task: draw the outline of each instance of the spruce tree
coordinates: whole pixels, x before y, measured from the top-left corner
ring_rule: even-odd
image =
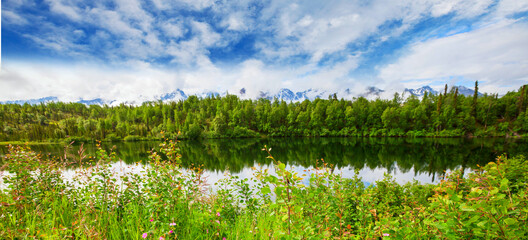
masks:
[[[476,113],[478,94],[478,81],[475,81],[475,86],[473,98],[473,102],[471,108],[471,114],[475,119],[476,117]]]

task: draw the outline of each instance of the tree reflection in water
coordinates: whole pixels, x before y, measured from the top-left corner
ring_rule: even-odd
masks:
[[[239,173],[245,169],[255,166],[271,164],[271,160],[266,158],[267,154],[261,150],[264,145],[272,147],[272,153],[275,158],[289,165],[304,168],[314,167],[322,158],[327,163],[334,165],[338,169],[383,169],[390,173],[407,173],[412,172],[416,176],[428,175],[432,182],[439,178],[444,172],[460,168],[464,171],[475,168],[477,164],[482,166],[491,161],[501,154],[515,155],[528,153],[528,141],[521,139],[488,138],[480,139],[446,138],[437,139],[425,138],[251,138],[247,139],[210,139],[199,141],[181,141],[179,145],[182,156],[182,163],[183,167],[196,166],[201,166],[211,173],[219,173],[228,170],[232,173]],[[114,146],[118,158],[127,163],[145,162],[150,150],[157,147],[158,142],[121,142],[117,143],[102,143],[108,151]],[[51,157],[64,156],[64,145],[36,145],[31,148]],[[75,158],[80,145],[73,145],[67,152],[67,157]],[[91,154],[95,153],[95,146],[91,144],[85,144],[86,153]],[[4,146],[0,148],[0,154],[5,154],[7,148]]]

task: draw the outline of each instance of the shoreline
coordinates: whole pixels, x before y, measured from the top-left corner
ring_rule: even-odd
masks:
[[[177,140],[203,140],[226,139],[259,139],[274,138],[278,139],[283,138],[397,138],[412,139],[416,138],[429,139],[478,139],[493,138],[516,139],[525,139],[528,135],[522,135],[512,136],[508,135],[496,136],[270,136],[264,135],[266,136],[230,137],[215,137],[213,138],[209,137],[192,139],[190,138],[177,138]],[[0,141],[0,146],[13,145],[42,145],[65,144],[73,143],[74,144],[86,143],[107,142],[123,143],[130,142],[139,142],[158,141],[162,141],[164,138],[151,138],[146,137],[138,139],[132,141],[128,141],[123,139],[117,140],[103,140],[87,139],[80,141],[64,139],[56,139],[56,141],[22,141],[18,140],[12,141]]]

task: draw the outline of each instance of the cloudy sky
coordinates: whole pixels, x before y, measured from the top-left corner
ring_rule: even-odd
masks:
[[[155,97],[179,88],[189,93],[199,93],[207,90],[236,92],[245,87],[249,95],[256,95],[258,91],[271,91],[286,87],[295,91],[313,88],[333,91],[348,88],[357,93],[363,92],[367,86],[396,91],[428,85],[439,89],[443,84],[473,86],[475,80],[479,80],[481,91],[502,94],[528,83],[528,1],[518,0],[489,1],[485,0],[326,0],[293,1],[275,0],[260,1],[242,0],[219,1],[201,0],[1,0],[1,44],[0,101],[55,96],[62,100],[92,99],[100,97],[108,99],[131,100],[141,97]]]

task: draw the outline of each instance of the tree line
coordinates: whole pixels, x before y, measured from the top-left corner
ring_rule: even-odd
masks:
[[[191,96],[178,102],[146,102],[139,106],[122,105],[116,106],[85,105],[80,103],[51,102],[34,105],[0,104],[0,141],[45,141],[68,140],[84,141],[101,140],[106,141],[159,139],[163,136],[173,138],[233,138],[267,136],[277,137],[298,136],[323,137],[328,136],[398,136],[421,137],[502,136],[520,136],[528,134],[528,90],[526,85],[501,97],[496,94],[478,94],[478,82],[475,82],[475,92],[473,96],[463,96],[455,86],[449,90],[447,85],[441,94],[425,94],[421,99],[415,96],[411,96],[405,99],[397,92],[392,99],[380,99],[370,100],[360,97],[349,100],[340,99],[334,94],[325,99],[306,100],[301,102],[288,102],[277,99],[241,99],[235,95],[202,97]]]

